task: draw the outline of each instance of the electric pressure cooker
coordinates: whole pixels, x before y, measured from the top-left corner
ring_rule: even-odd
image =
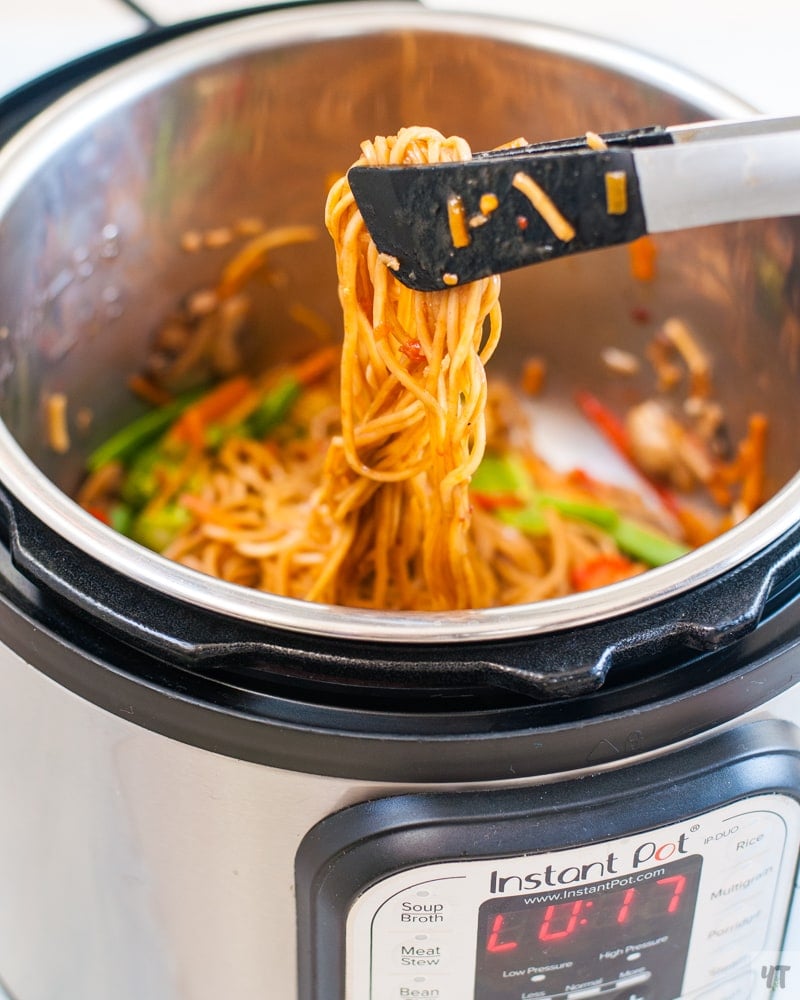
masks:
[[[225,259],[219,248],[186,254],[180,235],[257,213],[272,224],[320,222],[327,182],[356,158],[360,140],[418,122],[464,136],[479,150],[521,134],[536,139],[751,113],[733,97],[668,65],[593,38],[517,21],[432,12],[412,3],[362,2],[263,10],[157,30],[79,61],[10,96],[0,107],[0,526],[0,981],[12,1000],[527,1000],[576,998],[748,1000],[799,987],[800,933],[793,914],[800,830],[800,527],[798,523],[798,227],[793,219],[740,223],[663,237],[653,283],[633,279],[624,247],[532,268],[504,278],[504,334],[493,368],[513,373],[533,351],[549,359],[548,391],[537,419],[558,452],[610,471],[610,457],[574,422],[569,395],[578,383],[599,387],[613,405],[648,391],[647,373],[620,380],[599,359],[606,345],[640,353],[653,324],[678,314],[699,331],[714,360],[714,381],[734,432],[756,408],[770,414],[769,502],[726,534],[667,566],[593,592],[517,607],[453,613],[384,613],[308,604],[238,587],[168,562],[98,522],[71,500],[90,449],[137,411],[126,385],[159,322],[191,291],[211,281]],[[339,326],[332,248],[322,239],[281,259],[284,284],[263,291],[270,324],[252,334],[267,359],[314,337],[282,308],[290,297]],[[70,448],[53,450],[45,428],[45,401],[56,392],[66,400]]]

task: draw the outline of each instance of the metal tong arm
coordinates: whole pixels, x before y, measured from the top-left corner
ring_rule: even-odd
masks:
[[[413,166],[352,167],[347,177],[366,225],[384,259],[403,283],[418,290],[435,290],[558,257],[627,242],[645,234],[742,219],[800,214],[800,116],[775,118],[763,116],[739,121],[716,121],[669,127],[653,126],[601,135],[606,149],[591,149],[585,136],[479,153],[467,162]],[[526,192],[519,178],[529,177],[568,226],[556,228]],[[481,210],[481,197],[491,194],[497,206],[489,213]],[[453,202],[464,225],[454,229]],[[622,196],[613,207],[609,200],[611,190]]]

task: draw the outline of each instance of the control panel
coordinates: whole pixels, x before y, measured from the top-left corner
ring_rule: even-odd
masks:
[[[326,817],[306,835],[296,857],[299,1000],[770,1000],[785,986],[787,995],[800,995],[798,857],[800,853],[800,729],[781,720],[757,720],[637,764],[556,782],[381,796]]]
[[[410,1000],[416,998],[495,1000],[674,1000],[679,997],[701,997],[705,1000],[751,1000],[759,994],[756,977],[764,953],[780,950],[800,844],[800,807],[795,799],[767,794],[680,823],[628,837],[560,852],[422,866],[384,879],[361,895],[350,910],[347,928],[347,1000]]]

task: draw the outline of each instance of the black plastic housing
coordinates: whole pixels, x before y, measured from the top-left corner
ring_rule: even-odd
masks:
[[[513,789],[401,795],[355,805],[321,821],[305,838],[297,854],[296,869],[299,957],[299,1000],[345,1000],[345,932],[348,910],[360,892],[391,874],[431,862],[510,857],[603,842],[692,818],[715,808],[763,792],[778,792],[800,800],[800,732],[788,723],[761,720],[650,761],[570,781]]]

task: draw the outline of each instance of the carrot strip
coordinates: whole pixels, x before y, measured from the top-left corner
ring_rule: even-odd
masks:
[[[599,430],[641,478],[658,496],[665,509],[674,516],[679,517],[681,512],[681,506],[676,496],[669,488],[646,475],[633,459],[628,435],[624,423],[596,397],[588,391],[582,390],[576,394],[577,402],[583,413]]]
[[[306,357],[292,366],[292,375],[303,385],[308,385],[326,374],[338,359],[339,351],[337,347],[330,346],[321,349]]]
[[[656,275],[657,248],[655,243],[650,236],[645,235],[635,240],[629,244],[629,257],[632,276],[637,280],[643,282],[652,281]]]
[[[597,427],[611,444],[627,459],[631,460],[631,450],[627,432],[622,421],[596,397],[588,391],[581,390],[576,393],[576,400],[585,416]]]
[[[766,438],[768,427],[768,419],[764,414],[754,412],[749,419],[748,435],[742,447],[744,471],[741,498],[748,513],[752,513],[763,501],[764,494]]]
[[[573,587],[580,592],[590,590],[609,585],[639,574],[647,568],[641,563],[635,562],[623,555],[609,553],[596,556],[577,566],[572,569],[571,576]]]
[[[691,510],[685,507],[676,513],[687,543],[696,548],[712,540],[725,530],[722,519],[713,520],[712,518]]]
[[[254,388],[251,379],[243,375],[237,375],[217,385],[185,410],[176,422],[170,432],[170,436],[179,441],[197,446],[203,446],[205,431],[209,425],[219,420],[238,404]]]
[[[516,494],[512,492],[486,492],[478,490],[471,490],[470,493],[472,499],[478,507],[489,512],[493,512],[503,508],[519,508],[524,506],[524,500]]]
[[[111,520],[109,514],[101,507],[96,505],[86,506],[85,508],[94,518],[111,527]]]
[[[757,412],[749,416],[747,435],[740,443],[735,457],[729,463],[720,463],[715,467],[713,477],[709,485],[712,495],[720,506],[729,506],[733,501],[734,489],[738,485],[740,489],[740,501],[746,512],[751,513],[763,503],[765,484],[765,465],[766,443],[769,420],[764,414]]]

